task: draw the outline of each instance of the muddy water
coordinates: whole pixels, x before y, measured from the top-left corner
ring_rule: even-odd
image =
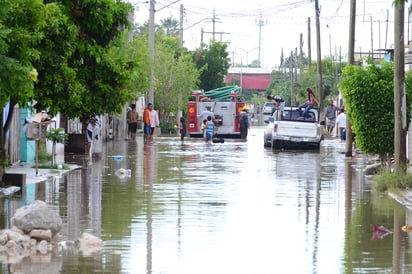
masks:
[[[324,140],[320,152],[300,151],[286,151],[274,152],[263,147],[263,128],[252,128],[247,142],[227,139],[224,144],[206,145],[199,139],[188,139],[182,144],[177,137],[160,137],[150,144],[143,144],[140,135],[136,142],[119,140],[108,143],[101,158],[91,160],[81,156],[67,156],[66,162],[78,163],[83,167],[61,178],[55,178],[44,184],[30,185],[24,196],[2,199],[3,210],[2,227],[9,226],[9,218],[18,207],[38,199],[44,200],[62,216],[65,224],[61,239],[76,239],[84,230],[104,239],[105,248],[96,254],[53,254],[46,257],[27,258],[14,264],[2,263],[2,273],[137,273],[382,273],[412,273],[409,235],[399,229],[407,222],[410,212],[386,196],[372,191],[371,182],[361,175],[367,159],[359,154],[351,161],[345,160],[343,143],[338,140]],[[395,232],[381,239],[374,239],[371,230],[372,223],[382,224]]]

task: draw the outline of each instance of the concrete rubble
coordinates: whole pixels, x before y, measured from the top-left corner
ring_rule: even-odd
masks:
[[[9,263],[17,263],[22,261],[26,258],[41,255],[46,255],[51,253],[62,254],[66,252],[77,253],[87,256],[99,251],[103,246],[103,241],[99,238],[88,233],[83,233],[79,239],[58,242],[58,233],[62,226],[62,220],[59,215],[50,209],[44,201],[37,200],[30,205],[19,208],[16,212],[11,221],[12,225],[12,229],[5,229],[0,231],[0,262]]]

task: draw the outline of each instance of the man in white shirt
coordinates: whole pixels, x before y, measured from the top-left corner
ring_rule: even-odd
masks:
[[[211,111],[211,107],[210,106],[206,106],[206,110],[203,110],[197,117],[202,119],[202,121],[206,119],[207,119],[208,116],[211,116],[213,121],[214,117],[214,113]]]
[[[337,117],[337,120],[336,120],[338,128],[339,128],[340,132],[340,139],[343,141],[347,140],[346,139],[346,116],[344,108],[341,108],[340,113]]]
[[[215,117],[213,111],[212,113],[211,108],[210,106],[206,106],[206,110],[204,110],[198,115],[197,116],[198,119],[201,118],[199,122],[199,125],[202,125],[204,120],[207,120],[207,117],[210,116],[212,117],[212,121],[213,121]]]
[[[150,115],[151,133],[149,138],[152,140],[155,129],[159,127],[159,119],[157,111],[153,109],[153,105],[149,103]]]

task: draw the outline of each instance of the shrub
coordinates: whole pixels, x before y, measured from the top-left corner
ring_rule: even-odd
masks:
[[[377,186],[376,186],[378,191],[385,191],[391,188],[395,188],[400,189],[402,190],[407,189],[412,187],[412,174],[408,173],[409,172],[403,173],[404,172],[397,173],[393,173],[390,171],[386,170],[374,176],[374,180],[377,182]]]
[[[160,122],[160,126],[162,133],[167,134],[175,134],[177,133],[177,129],[174,124],[175,123],[167,122]]]

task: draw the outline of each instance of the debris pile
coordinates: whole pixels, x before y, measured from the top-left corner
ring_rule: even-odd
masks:
[[[15,215],[11,218],[12,229],[5,229],[0,231],[0,262],[16,263],[21,261],[25,258],[37,255],[44,255],[52,252],[61,253],[70,250],[70,252],[82,252],[82,254],[87,255],[100,250],[103,246],[103,240],[85,232],[79,239],[66,241],[58,243],[58,233],[62,227],[62,220],[58,214],[48,208],[47,203],[37,200],[31,204],[17,209]]]

